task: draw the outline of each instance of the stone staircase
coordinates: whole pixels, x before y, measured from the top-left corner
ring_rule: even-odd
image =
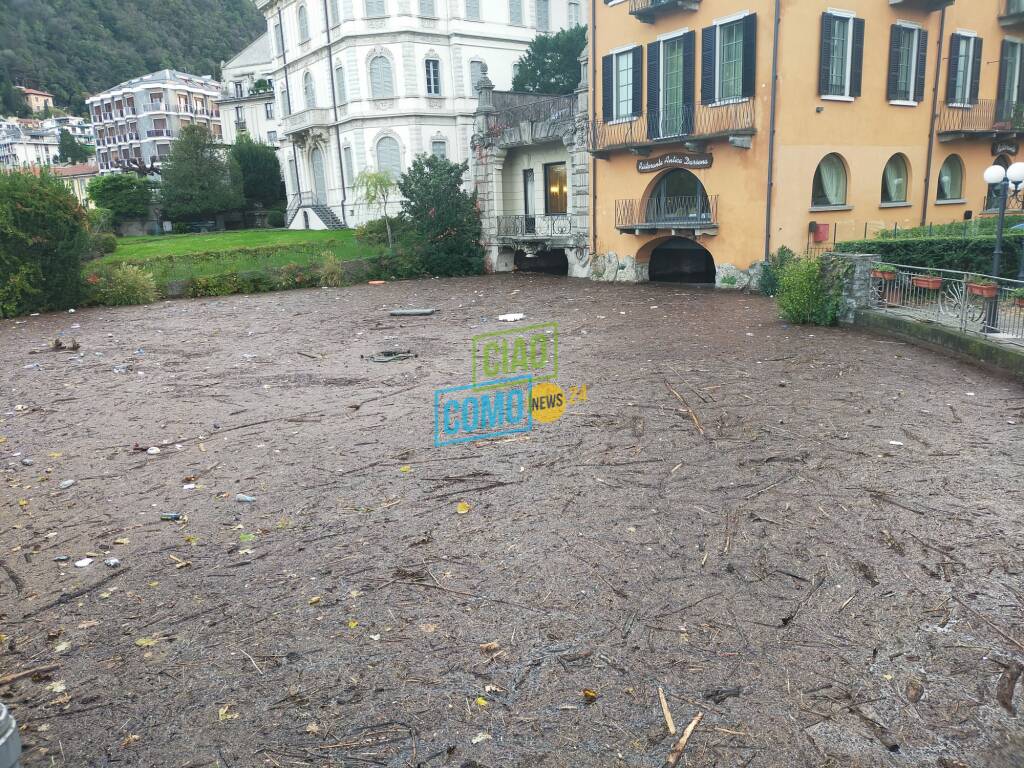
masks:
[[[310,196],[304,195],[300,197],[296,195],[289,205],[286,226],[290,228],[295,219],[303,208],[313,211],[320,219],[328,229],[334,230],[347,228],[330,207],[325,204],[314,201]]]

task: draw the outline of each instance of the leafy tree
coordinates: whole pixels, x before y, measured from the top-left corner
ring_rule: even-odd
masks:
[[[77,141],[67,129],[61,129],[59,138],[58,157],[60,162],[68,164],[83,163],[89,159],[90,155],[89,149]]]
[[[372,171],[365,168],[355,179],[354,186],[362,195],[368,204],[381,206],[387,234],[388,246],[393,249],[394,244],[391,226],[387,214],[387,207],[389,200],[393,195],[396,187],[394,179],[390,172],[384,171]]]
[[[229,156],[238,166],[241,173],[244,197],[249,205],[258,203],[267,208],[272,208],[283,200],[281,170],[276,151],[268,145],[255,142],[246,134],[241,134],[230,151]]]
[[[580,69],[578,58],[586,44],[586,27],[576,26],[550,35],[540,34],[530,43],[525,54],[518,60],[512,86],[513,90],[549,94],[569,94],[576,90],[580,80]]]
[[[408,222],[410,237],[407,245],[428,273],[447,275],[479,274],[483,269],[483,250],[480,244],[482,229],[476,194],[467,193],[462,186],[463,178],[468,169],[468,161],[458,164],[438,156],[421,154],[415,158],[410,169],[399,179],[398,186],[404,198],[402,205],[403,218]]]
[[[38,175],[18,172],[0,172],[0,315],[7,317],[30,312],[69,308],[81,299],[81,260],[89,245],[86,215],[73,194],[61,180],[45,170]]]
[[[164,215],[176,222],[210,218],[224,212],[244,207],[241,173],[237,163],[227,156],[222,145],[216,142],[204,126],[193,125],[183,128],[178,138],[172,143],[169,157],[161,169],[161,196]]]
[[[10,115],[20,117],[27,117],[31,114],[23,94],[13,86],[9,79],[5,68],[0,65],[0,115]]]
[[[129,219],[144,218],[148,216],[149,207],[152,200],[152,183],[131,173],[118,173],[95,177],[89,181],[87,190],[89,197],[98,208],[109,210],[116,221],[120,222]]]

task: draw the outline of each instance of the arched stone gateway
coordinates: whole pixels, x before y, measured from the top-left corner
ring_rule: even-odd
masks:
[[[654,281],[714,284],[716,276],[716,265],[710,252],[700,244],[690,238],[672,237],[662,241],[651,250],[649,260],[649,280]]]

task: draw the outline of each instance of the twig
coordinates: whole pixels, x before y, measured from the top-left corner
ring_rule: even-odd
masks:
[[[684,405],[689,415],[695,426],[701,435],[704,436],[705,432],[697,415],[685,398],[666,381],[665,383],[670,392]]]
[[[257,664],[251,655],[249,654],[243,649],[239,647],[238,649],[241,653],[247,657],[256,669],[261,675],[265,673]]]
[[[669,753],[662,768],[675,768],[681,758],[690,737],[703,718],[703,712],[699,712],[687,726],[680,738]]]
[[[65,603],[82,596],[98,588],[128,572],[130,568],[126,566],[115,571],[91,585],[74,590],[63,594],[59,597],[23,615],[20,620],[21,621],[34,616],[48,609]]]
[[[0,686],[5,686],[24,678],[53,671],[59,668],[59,664],[51,664],[33,668],[19,672],[0,677]]]
[[[461,596],[504,604],[528,610],[541,611],[542,613],[545,609],[508,600],[448,588],[435,583],[399,580],[395,579],[387,584],[399,584],[403,585],[437,589],[444,592]]]
[[[744,500],[749,500],[797,476],[795,472],[759,490],[747,495]],[[772,523],[776,521],[768,521]]]
[[[662,688],[663,687],[658,686],[658,695],[663,714],[668,730],[671,735],[675,735],[677,731]]]
[[[1024,651],[1024,644],[1005,632],[999,627],[985,616],[964,603],[964,602],[954,595],[953,600],[986,623],[1002,637],[1006,640]]]

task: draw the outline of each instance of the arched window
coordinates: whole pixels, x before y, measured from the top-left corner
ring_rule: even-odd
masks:
[[[314,83],[311,73],[307,71],[303,77],[303,89],[306,109],[312,109],[316,107],[316,99]]]
[[[390,136],[384,136],[377,143],[376,149],[377,159],[377,167],[378,171],[388,171],[396,180],[401,174],[401,155],[399,143],[396,139]]]
[[[886,204],[907,203],[907,193],[909,182],[909,175],[908,164],[905,157],[901,154],[896,154],[890,158],[885,167],[883,174],[881,188],[881,203]]]
[[[847,175],[845,163],[839,155],[834,153],[826,156],[819,164],[814,175],[812,189],[812,207],[826,207],[846,205],[847,197]]]
[[[963,180],[964,172],[962,159],[954,154],[947,157],[940,170],[938,177],[938,201],[951,201],[963,199]]]
[[[297,12],[298,16],[298,25],[300,42],[304,42],[309,40],[310,36],[307,11],[305,5],[300,5]]]
[[[391,62],[386,56],[378,55],[373,58],[370,63],[370,77],[371,93],[373,98],[394,98],[394,86]]]

